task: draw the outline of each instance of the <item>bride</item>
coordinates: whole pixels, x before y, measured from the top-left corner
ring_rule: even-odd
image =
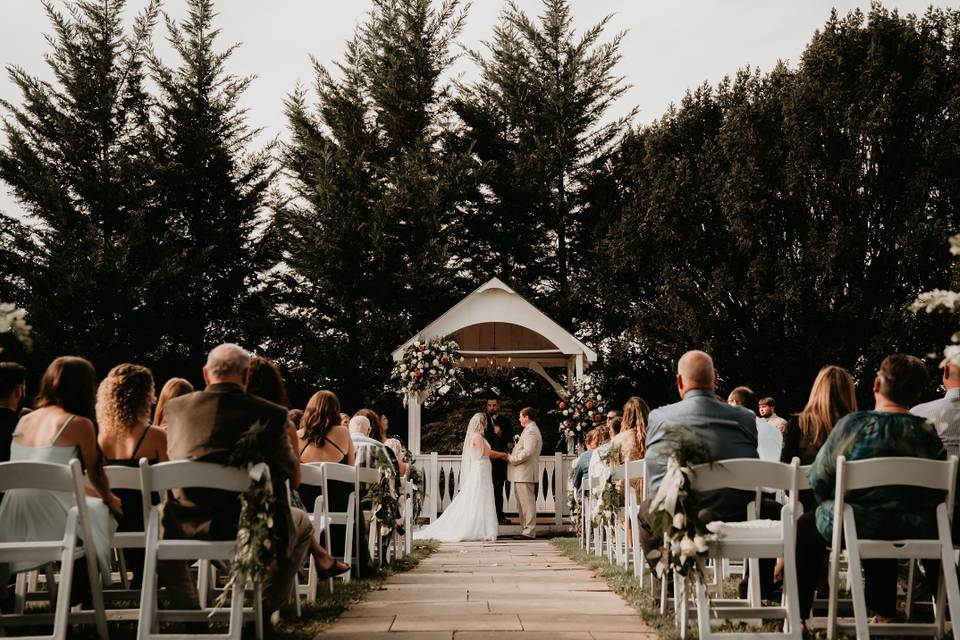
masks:
[[[437,520],[414,533],[414,539],[433,539],[444,542],[492,540],[497,539],[498,521],[495,506],[490,458],[505,459],[507,454],[492,450],[483,436],[486,428],[486,415],[476,412],[469,422],[463,447],[459,492]]]

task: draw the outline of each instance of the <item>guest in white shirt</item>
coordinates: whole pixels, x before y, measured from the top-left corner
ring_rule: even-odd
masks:
[[[761,417],[780,431],[781,434],[785,434],[789,422],[775,413],[775,400],[771,397],[765,397],[760,399],[759,404],[759,412]]]
[[[740,386],[731,391],[727,399],[728,405],[739,406],[751,412],[754,416],[757,428],[758,442],[758,457],[762,460],[779,462],[783,443],[783,436],[780,430],[765,419],[756,415],[750,407],[757,406],[756,394],[748,387]]]
[[[960,402],[960,367],[948,364],[943,367],[942,383],[946,390],[944,397],[936,400],[920,404],[911,409],[911,413],[928,419],[933,423],[943,443],[948,455],[960,455],[960,411],[957,403]]]
[[[354,415],[349,422],[349,428],[350,434],[356,453],[356,460],[358,465],[363,466],[373,466],[372,462],[372,450],[379,449],[386,455],[386,446],[377,440],[370,437],[372,427],[368,418],[361,415]]]

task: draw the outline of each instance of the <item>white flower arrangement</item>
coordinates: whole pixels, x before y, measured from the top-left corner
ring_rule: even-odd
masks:
[[[556,412],[561,416],[560,431],[566,437],[573,437],[582,438],[587,431],[600,424],[606,411],[597,381],[591,376],[587,375],[582,377],[569,391],[566,398],[558,401]]]
[[[454,341],[442,338],[436,338],[424,341],[417,340],[406,348],[401,359],[394,367],[393,376],[405,401],[410,394],[417,394],[436,389],[442,395],[447,393],[460,374],[460,370],[457,365],[459,345]]]
[[[11,303],[0,303],[0,334],[9,333],[23,345],[27,350],[31,349],[33,345],[31,335],[32,327],[26,322],[26,311],[17,307]]]
[[[664,572],[674,570],[686,579],[703,579],[701,559],[706,557],[711,544],[718,540],[716,523],[704,523],[700,518],[700,495],[691,488],[692,466],[696,464],[710,462],[709,452],[703,444],[680,434],[676,439],[676,448],[667,461],[666,472],[650,504],[650,522],[653,533],[664,540],[662,548],[648,554],[648,558],[657,560],[656,573],[662,579]]]
[[[917,313],[924,311],[929,314],[938,311],[954,314],[960,311],[960,292],[938,289],[921,293],[909,307],[912,312]],[[951,344],[945,346],[940,366],[950,365],[955,366],[960,366],[960,330],[950,336]],[[951,255],[960,256],[960,233],[949,237]]]

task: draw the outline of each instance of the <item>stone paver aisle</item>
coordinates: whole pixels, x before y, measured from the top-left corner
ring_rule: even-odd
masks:
[[[335,640],[343,638],[397,640],[413,639],[436,640],[534,639],[551,640],[636,640],[656,637],[629,606],[589,571],[565,557],[547,541],[500,541],[496,543],[474,543],[444,544],[413,571],[390,578],[384,589],[370,594],[366,600],[350,609],[326,632],[318,636],[318,640]]]

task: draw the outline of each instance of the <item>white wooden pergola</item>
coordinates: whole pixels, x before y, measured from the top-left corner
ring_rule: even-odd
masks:
[[[399,361],[407,347],[415,341],[447,336],[459,343],[461,358],[458,366],[470,368],[527,368],[541,375],[561,397],[566,397],[566,388],[555,380],[547,370],[559,368],[567,370],[567,380],[580,379],[588,367],[597,360],[597,354],[497,278],[493,278],[470,294],[395,350],[392,354],[394,361]],[[421,405],[429,396],[429,392],[408,396],[408,446],[413,454],[420,454],[421,420]]]

